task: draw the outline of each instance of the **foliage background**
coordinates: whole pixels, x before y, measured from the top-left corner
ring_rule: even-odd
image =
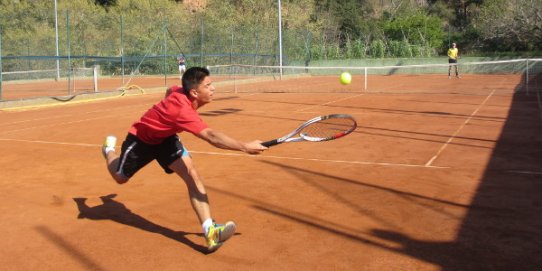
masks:
[[[463,55],[477,55],[532,56],[540,53],[542,46],[542,0],[450,0],[282,0],[282,24],[284,64],[301,62],[307,65],[316,60],[403,58],[425,58],[445,55],[450,42],[457,42]],[[120,72],[121,63],[132,71],[154,70],[164,68],[175,69],[175,58],[180,54],[187,55],[189,65],[207,65],[236,63],[278,65],[278,0],[209,0],[205,1],[143,0],[57,0],[59,55],[65,66],[89,66],[97,63],[112,71]],[[53,0],[0,0],[0,27],[2,43],[3,71],[10,70],[38,69],[50,67],[56,59],[55,9]]]

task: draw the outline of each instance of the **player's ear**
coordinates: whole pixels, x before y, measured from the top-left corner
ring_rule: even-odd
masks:
[[[194,98],[197,98],[198,94],[198,91],[195,89],[191,89],[189,92],[190,96]]]

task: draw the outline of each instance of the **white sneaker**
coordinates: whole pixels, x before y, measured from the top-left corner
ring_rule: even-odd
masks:
[[[220,224],[214,223],[209,227],[208,231],[205,236],[207,242],[207,246],[209,251],[214,251],[221,247],[223,243],[235,234],[236,229],[236,225],[233,221],[229,221],[224,224]]]
[[[117,140],[116,136],[110,135],[106,137],[102,147],[102,152],[103,156],[107,159],[107,153],[111,151],[115,151],[115,148]]]

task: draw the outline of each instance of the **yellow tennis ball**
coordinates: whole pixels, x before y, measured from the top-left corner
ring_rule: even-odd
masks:
[[[343,72],[340,76],[340,83],[344,85],[347,85],[351,83],[352,78],[351,74],[347,72]]]

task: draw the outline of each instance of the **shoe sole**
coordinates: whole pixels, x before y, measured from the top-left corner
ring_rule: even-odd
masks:
[[[235,234],[236,229],[236,225],[234,222],[230,221],[228,221],[224,226],[224,230],[220,232],[219,237],[219,242],[223,242],[227,240]]]
[[[219,249],[223,244],[224,243],[220,242],[218,243],[214,246],[210,248],[208,248],[209,253],[210,252],[213,252]]]

